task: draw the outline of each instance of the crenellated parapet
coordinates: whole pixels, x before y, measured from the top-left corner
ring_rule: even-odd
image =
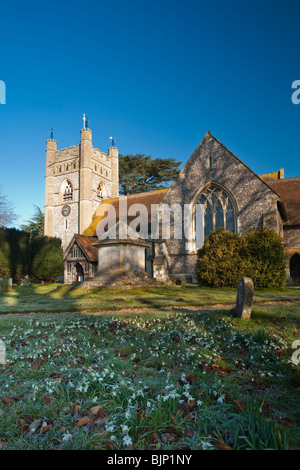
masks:
[[[105,152],[101,151],[97,148],[94,148],[93,146],[93,156],[94,160],[98,161],[98,162],[110,167],[111,166],[111,162],[109,157]]]

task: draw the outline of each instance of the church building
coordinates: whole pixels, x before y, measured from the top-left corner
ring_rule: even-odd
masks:
[[[259,176],[229,150],[208,131],[169,189],[119,197],[119,172],[118,149],[113,146],[106,153],[92,146],[92,131],[85,127],[81,131],[80,144],[59,151],[53,138],[47,141],[46,160],[45,235],[61,238],[64,251],[65,267],[64,282],[69,283],[93,280],[102,265],[108,267],[111,258],[129,253],[131,258],[135,259],[134,243],[129,247],[127,241],[112,243],[104,249],[98,238],[97,228],[109,212],[108,207],[113,208],[118,224],[120,215],[119,209],[126,199],[127,217],[126,224],[132,220],[137,207],[147,208],[147,235],[135,243],[139,251],[138,265],[142,265],[150,278],[195,282],[194,272],[198,249],[210,233],[221,228],[240,234],[252,229],[264,227],[272,228],[283,237],[287,261],[287,284],[300,284],[300,177],[284,178],[284,170]],[[160,211],[162,207],[170,207],[170,236],[166,238],[162,232]],[[186,222],[185,215],[177,221],[172,209],[180,207],[183,215],[188,206],[191,213],[181,238],[174,235],[179,226]],[[154,218],[159,227],[159,236],[153,238],[151,228]],[[196,220],[197,208],[201,208],[200,215]],[[201,236],[199,241],[196,236],[197,229]],[[140,259],[142,252],[145,259]]]

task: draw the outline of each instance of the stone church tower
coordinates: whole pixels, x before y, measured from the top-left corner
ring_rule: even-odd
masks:
[[[67,247],[74,234],[82,234],[91,222],[93,214],[100,202],[105,199],[119,197],[119,171],[118,148],[110,147],[107,154],[92,146],[92,131],[85,127],[81,132],[81,139],[79,145],[57,150],[57,141],[51,139],[47,141],[46,156],[45,201],[45,222],[44,235],[61,238],[63,250]]]

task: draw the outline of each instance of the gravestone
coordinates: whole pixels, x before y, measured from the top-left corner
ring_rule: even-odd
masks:
[[[245,277],[243,277],[238,286],[235,311],[238,318],[251,319],[251,313],[253,300],[254,290],[254,285],[252,279]]]
[[[2,277],[4,278],[0,278],[0,294],[4,292],[10,291],[12,288],[12,279],[7,277]]]

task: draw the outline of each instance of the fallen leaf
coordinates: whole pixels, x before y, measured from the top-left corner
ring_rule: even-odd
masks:
[[[43,422],[42,429],[42,434],[46,434],[49,430],[51,426],[48,424],[46,423],[48,422]]]
[[[186,417],[186,421],[189,422],[195,420],[195,415],[193,413],[189,413]]]
[[[188,445],[184,444],[182,444],[177,446],[176,445],[175,450],[191,450],[191,449]]]
[[[214,446],[215,449],[224,450],[232,450],[232,447],[228,446],[224,441],[223,438],[221,438],[220,443],[215,445]]]
[[[29,424],[28,423],[26,419],[21,418],[17,420],[17,424],[21,426],[25,426]]]
[[[283,417],[285,418],[282,418],[278,421],[282,424],[287,425],[285,426],[290,426],[291,424],[291,419],[287,417]]]
[[[236,399],[232,402],[234,402],[235,406],[236,409],[241,410],[239,409],[245,410],[246,408],[246,407],[245,403],[237,399]]]
[[[191,384],[195,382],[197,381],[195,380],[197,380],[195,376],[191,375],[188,375],[187,377],[187,381]]]
[[[32,368],[35,370],[41,366],[41,363],[37,357],[33,362],[32,364]]]
[[[7,397],[7,396],[3,398],[3,403],[7,405],[13,404],[14,403],[14,399],[11,397]]]
[[[184,431],[183,431],[185,436],[190,437],[192,437],[194,434],[194,430],[190,429],[184,429]]]
[[[196,405],[196,401],[194,400],[190,400],[186,402],[186,406],[190,408],[192,408]]]
[[[109,441],[104,441],[104,443],[105,447],[109,450],[114,450],[115,448],[111,442]]]
[[[44,403],[45,405],[49,405],[53,402],[53,398],[49,395],[45,395],[44,398]]]
[[[57,373],[51,373],[50,376],[52,378],[56,378],[54,379],[61,378],[61,375]]]
[[[171,433],[164,433],[162,436],[164,440],[168,441],[169,442],[174,442],[176,440],[177,436]]]
[[[76,423],[77,428],[78,427],[80,427],[85,425],[89,423],[90,422],[92,422],[92,419],[89,417],[87,416],[82,418]]]
[[[102,406],[96,406],[94,407],[89,409],[89,412],[97,418],[97,419],[102,418],[104,417],[105,413],[104,407]]]

